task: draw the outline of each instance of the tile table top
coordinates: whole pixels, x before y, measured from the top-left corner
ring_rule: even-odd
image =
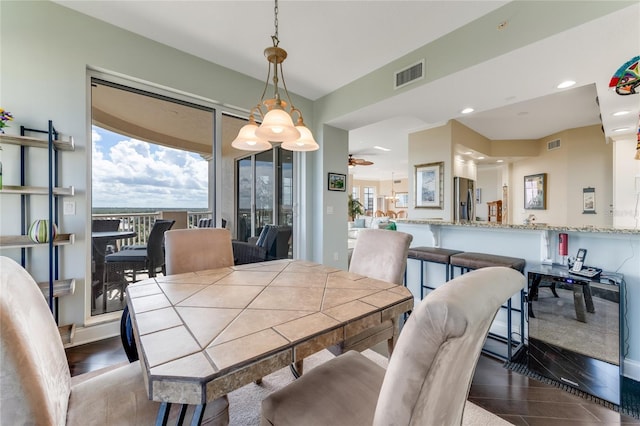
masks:
[[[406,288],[311,262],[291,260],[279,260],[169,276],[160,276],[127,286],[128,302],[142,366],[150,398],[157,401],[190,404],[205,403],[327,347],[343,341],[347,333],[358,332],[409,311],[413,306],[413,296]]]

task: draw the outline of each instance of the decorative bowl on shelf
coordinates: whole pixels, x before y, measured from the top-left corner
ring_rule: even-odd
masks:
[[[33,241],[37,243],[45,243],[49,242],[49,225],[48,220],[44,219],[40,219],[34,221],[29,228],[28,233],[29,238]],[[57,233],[57,228],[54,222],[52,229],[52,234],[54,234],[50,237],[54,240]]]

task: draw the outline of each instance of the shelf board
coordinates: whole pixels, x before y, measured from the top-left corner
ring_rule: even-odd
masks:
[[[13,145],[26,146],[42,148],[48,148],[48,140],[33,137],[12,135],[4,134],[0,134],[0,143],[12,144]],[[56,140],[53,142],[56,150],[63,151],[73,151],[76,147],[72,136],[65,140]]]
[[[48,195],[48,187],[23,186],[19,186],[3,185],[4,186],[0,189],[0,193],[9,194],[18,194],[41,195]],[[53,194],[57,196],[71,196],[75,195],[75,190],[73,186],[65,188],[61,187],[53,188]]]
[[[0,235],[0,249],[13,248],[24,248],[42,246],[48,247],[48,243],[35,243],[26,235]],[[54,245],[56,246],[73,244],[75,240],[75,234],[57,234],[54,240]]]
[[[75,324],[70,324],[68,325],[58,326],[58,330],[62,340],[64,346],[65,345],[73,343],[73,342],[75,335],[76,328]]]
[[[68,279],[64,280],[58,280],[54,281],[53,290],[53,298],[61,297],[73,294],[75,290],[75,279]],[[49,295],[49,282],[39,282],[38,285],[46,299]]]

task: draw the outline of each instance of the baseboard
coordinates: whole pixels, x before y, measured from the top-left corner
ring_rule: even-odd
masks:
[[[640,382],[640,362],[633,360],[629,359],[625,359],[623,366],[623,375],[626,377],[638,382]]]
[[[71,347],[89,343],[120,335],[120,321],[112,321],[110,322],[106,322],[90,326],[80,327],[76,327],[74,338],[72,343],[65,345],[65,347]]]

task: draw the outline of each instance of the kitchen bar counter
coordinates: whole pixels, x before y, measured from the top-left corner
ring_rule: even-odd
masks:
[[[522,258],[526,260],[525,273],[534,265],[547,264],[567,265],[568,256],[575,256],[579,248],[587,249],[585,264],[624,275],[627,311],[622,324],[626,329],[623,374],[640,382],[640,308],[640,256],[640,230],[590,227],[555,226],[542,224],[501,224],[485,222],[456,223],[444,220],[424,219],[396,219],[397,230],[413,235],[412,247],[425,246]],[[407,286],[415,296],[420,294],[420,262],[409,260],[407,267]],[[424,281],[435,288],[446,280],[443,269],[426,266],[424,272]],[[492,328],[496,334],[505,335],[507,326],[507,318],[500,312]],[[563,256],[558,250],[560,232],[568,235],[568,254]],[[513,329],[519,329],[519,317],[514,315]],[[520,305],[521,300],[513,299],[514,306]]]
[[[565,232],[581,232],[598,233],[621,234],[631,234],[640,235],[640,229],[622,228],[611,228],[588,226],[564,226],[550,225],[542,223],[528,224],[504,224],[500,223],[479,221],[467,222],[452,222],[440,220],[426,219],[395,219],[394,222],[399,223],[425,225],[452,226],[483,228],[516,229],[519,230],[535,230]]]

